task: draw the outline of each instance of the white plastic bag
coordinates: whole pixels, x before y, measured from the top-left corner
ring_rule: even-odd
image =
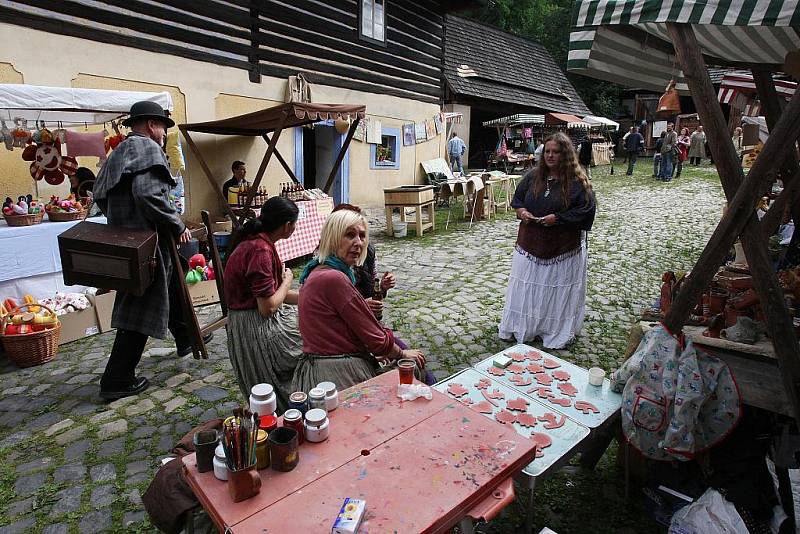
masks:
[[[732,534],[747,533],[748,529],[732,503],[728,501],[718,492],[710,487],[697,501],[677,511],[673,516],[668,532],[670,534]]]
[[[397,388],[397,396],[406,401],[411,401],[423,396],[428,400],[432,400],[432,393],[429,386],[422,384],[399,384]]]

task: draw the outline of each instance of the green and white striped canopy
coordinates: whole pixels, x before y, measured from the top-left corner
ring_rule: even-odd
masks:
[[[765,65],[780,70],[787,52],[800,49],[800,1],[791,0],[577,0],[574,7],[567,67],[569,71],[635,88],[663,91],[668,81],[674,77],[679,91],[687,91],[665,23],[670,22],[691,24],[708,65],[747,68],[757,65]]]

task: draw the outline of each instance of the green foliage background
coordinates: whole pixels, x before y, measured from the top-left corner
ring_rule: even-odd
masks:
[[[549,51],[560,68],[565,71],[568,52],[571,15],[574,0],[489,0],[482,7],[465,10],[464,16],[492,25],[514,34],[537,41]],[[607,117],[614,117],[620,109],[621,86],[568,73],[568,78],[584,101],[594,114]]]

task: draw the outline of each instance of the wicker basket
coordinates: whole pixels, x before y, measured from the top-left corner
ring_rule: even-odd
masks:
[[[41,223],[45,214],[40,211],[39,213],[22,215],[4,215],[7,224],[14,227],[35,225]]]
[[[80,220],[84,218],[86,213],[86,209],[74,212],[47,212],[48,219],[53,222],[66,222],[71,221]]]
[[[4,335],[5,329],[12,316],[23,308],[40,307],[48,311],[51,315],[56,316],[50,307],[40,304],[24,304],[12,310],[0,320],[0,339],[9,359],[20,367],[29,367],[42,364],[52,360],[57,356],[61,326],[60,320],[56,319],[55,325],[42,331],[23,334]]]

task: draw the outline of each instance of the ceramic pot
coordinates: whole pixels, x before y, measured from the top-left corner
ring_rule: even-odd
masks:
[[[730,306],[726,306],[724,310],[725,328],[729,328],[735,325],[739,317],[744,317],[749,315],[746,310],[738,310]]]
[[[196,432],[193,437],[193,442],[196,453],[196,463],[198,472],[205,472],[213,470],[213,462],[215,450],[218,444],[219,437],[216,430],[211,430],[207,431]]]
[[[256,465],[251,466],[237,471],[228,470],[228,489],[233,502],[239,502],[245,500],[254,496],[260,492],[261,484],[261,479],[256,469]]]
[[[736,299],[731,299],[732,306],[739,310],[743,310],[752,306],[753,306],[759,302],[759,298],[757,294],[754,289],[750,289],[738,295],[737,295]]]
[[[724,311],[729,292],[723,289],[712,289],[709,294],[708,301],[709,314],[713,316]]]
[[[299,446],[298,433],[294,428],[288,427],[280,427],[269,433],[268,438],[269,448],[272,468],[279,471],[287,472],[293,470],[297,465],[299,461]]]
[[[724,314],[717,314],[710,319],[709,324],[707,330],[703,334],[704,336],[714,338],[719,338],[721,331],[725,325],[724,318]]]

